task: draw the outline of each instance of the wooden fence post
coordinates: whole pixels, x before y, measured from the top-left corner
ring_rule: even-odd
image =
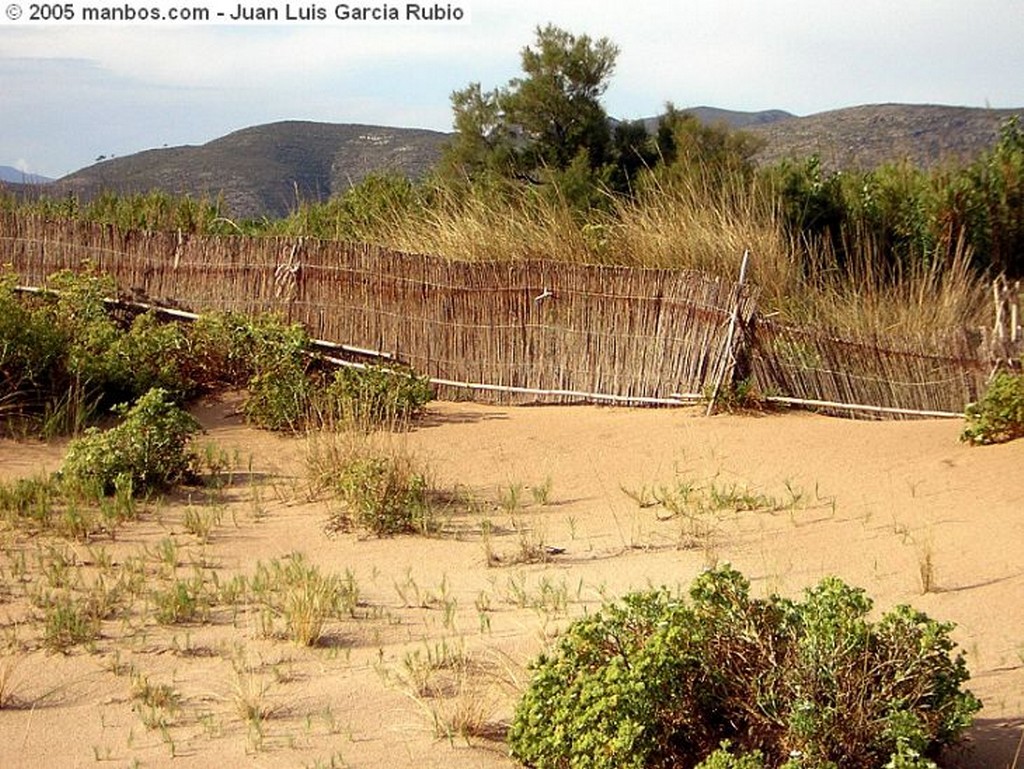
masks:
[[[710,416],[714,410],[721,387],[727,377],[731,377],[732,373],[735,369],[736,357],[733,347],[734,338],[739,316],[749,259],[749,249],[744,252],[741,264],[739,279],[736,285],[734,303],[718,374],[713,391],[706,410],[706,416]]]

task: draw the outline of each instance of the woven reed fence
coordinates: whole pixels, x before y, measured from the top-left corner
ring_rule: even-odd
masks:
[[[788,399],[871,406],[875,415],[905,411],[961,413],[967,403],[979,398],[992,371],[989,363],[979,358],[977,344],[963,328],[937,338],[919,339],[874,338],[858,339],[837,336],[821,330],[798,328],[761,320],[750,338],[749,365],[760,392],[779,395]],[[851,410],[829,405],[821,410],[841,415],[851,415]]]
[[[547,262],[470,263],[393,252],[382,248],[305,239],[223,237],[180,237],[174,233],[130,231],[85,222],[49,222],[33,216],[0,214],[0,263],[10,263],[23,282],[39,286],[57,269],[81,269],[85,263],[113,277],[121,291],[144,301],[196,311],[227,310],[253,314],[273,312],[305,325],[313,337],[390,353],[416,371],[436,379],[544,392],[477,391],[473,398],[502,402],[579,400],[577,393],[604,395],[620,400],[673,402],[672,393],[703,393],[724,357],[727,326],[736,307],[742,322],[749,322],[756,306],[750,291],[692,272],[618,268]]]
[[[303,239],[181,236],[174,233],[127,231],[93,223],[58,221],[0,212],[0,264],[11,264],[23,282],[40,287],[55,270],[91,267],[113,277],[122,293],[160,305],[196,311],[222,310],[254,314],[273,312],[305,325],[313,337],[387,353],[436,381],[474,384],[473,399],[496,402],[602,400],[671,404],[710,390],[718,371],[753,377],[758,391],[784,401],[832,404],[823,409],[843,415],[892,416],[891,412],[958,413],[979,396],[993,370],[993,355],[961,328],[929,339],[841,338],[818,329],[788,327],[757,317],[755,291],[692,272],[595,266],[540,261],[472,263],[395,252],[372,246]],[[728,330],[733,316],[741,332],[731,345]],[[457,394],[443,385],[440,396]],[[842,405],[865,407],[853,412]]]

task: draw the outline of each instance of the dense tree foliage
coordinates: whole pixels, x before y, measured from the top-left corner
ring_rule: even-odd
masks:
[[[534,185],[552,185],[574,202],[588,205],[599,188],[626,190],[635,174],[657,160],[655,145],[642,123],[620,123],[614,126],[601,101],[608,86],[619,51],[606,37],[596,40],[548,25],[537,29],[535,43],[521,50],[522,76],[511,80],[506,86],[487,91],[477,82],[451,95],[456,136],[445,155],[443,167],[448,175],[475,180],[490,173]]]
[[[592,166],[599,166],[608,159],[611,149],[611,129],[600,99],[614,70],[618,49],[605,38],[595,41],[586,35],[577,36],[551,25],[537,29],[536,44],[524,48],[521,53],[523,76],[512,80],[504,87],[485,92],[477,82],[451,95],[456,137],[447,155],[447,162],[471,174],[488,168],[530,176],[540,169],[565,170],[582,153],[588,154]]]

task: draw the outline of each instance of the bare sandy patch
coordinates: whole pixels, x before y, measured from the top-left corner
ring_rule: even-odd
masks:
[[[200,439],[231,459],[230,479],[216,492],[199,489],[154,503],[112,539],[69,543],[7,527],[0,535],[0,624],[7,692],[0,715],[0,766],[45,767],[111,763],[143,766],[512,767],[500,737],[531,659],[571,618],[633,588],[685,585],[706,566],[730,562],[752,579],[754,592],[796,594],[830,573],[867,590],[880,611],[904,602],[952,623],[973,675],[969,687],[986,703],[964,754],[949,757],[948,766],[1003,767],[1011,764],[1024,717],[1024,482],[1024,443],[972,448],[959,443],[957,421],[855,422],[799,413],[704,417],[696,410],[542,407],[502,408],[463,403],[433,403],[423,424],[388,440],[420,462],[437,485],[465,502],[443,514],[442,534],[382,538],[327,527],[338,503],[310,492],[306,461],[310,438],[267,434],[244,426],[230,396],[194,408],[208,432]],[[323,574],[351,580],[359,599],[351,614],[330,620],[316,646],[290,642],[251,597],[228,601],[230,579],[297,554]],[[54,570],[64,563],[68,579],[94,580],[132,572],[144,580],[129,608],[103,620],[96,640],[57,654],[44,649],[39,590],[56,590]],[[58,467],[64,447],[0,441],[0,478],[22,477]],[[190,579],[214,597],[193,620],[161,623],[155,619],[159,592]],[[684,492],[705,502],[700,515],[678,513],[663,503]],[[196,533],[199,515],[207,515],[205,536]]]

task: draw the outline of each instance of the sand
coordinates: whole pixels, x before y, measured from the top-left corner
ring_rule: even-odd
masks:
[[[306,463],[311,441],[248,429],[235,412],[237,395],[197,405],[207,441],[232,457],[238,467],[230,486],[211,501],[200,490],[155,504],[110,540],[74,543],[7,530],[0,534],[0,681],[6,680],[5,706],[0,712],[0,767],[146,766],[203,767],[512,767],[500,736],[528,674],[525,666],[572,618],[628,591],[653,585],[684,586],[706,567],[730,562],[751,580],[753,593],[796,595],[830,573],[867,590],[879,612],[904,602],[951,623],[973,676],[968,686],[985,704],[963,750],[942,760],[947,767],[1010,767],[1024,721],[1024,442],[973,448],[958,442],[959,421],[854,422],[799,412],[705,417],[699,410],[545,406],[505,408],[464,403],[432,403],[425,421],[392,442],[465,504],[444,517],[445,535],[384,538],[327,527],[339,503],[311,494]],[[45,568],[59,551],[88,575],[105,556],[119,565],[134,556],[148,558],[154,587],[200,568],[221,582],[296,552],[326,573],[352,576],[362,599],[354,617],[333,621],[318,646],[308,647],[262,633],[257,612],[219,607],[202,623],[159,625],[142,605],[130,619],[107,619],[96,643],[63,654],[44,651],[40,642],[40,610],[28,603],[20,567],[29,586],[51,579]],[[719,510],[695,522],[652,503],[656,494],[682,485],[761,501],[759,511]],[[57,468],[64,446],[1,441],[0,478],[10,479]],[[183,524],[189,506],[220,514],[205,544]],[[146,711],[138,690],[143,681],[173,691],[174,707]],[[177,565],[162,577],[156,568],[168,540],[177,546]],[[473,737],[445,736],[443,725],[461,718],[475,725]],[[258,720],[243,718],[241,702],[255,702],[263,712]],[[523,554],[549,554],[545,563],[521,562]]]

